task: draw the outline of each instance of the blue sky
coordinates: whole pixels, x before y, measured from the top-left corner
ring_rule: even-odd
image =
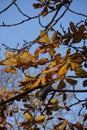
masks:
[[[38,21],[37,19],[30,21],[18,26],[14,27],[0,27],[0,44],[4,43],[9,46],[15,48],[16,44],[19,43],[20,43],[20,46],[23,45],[23,40],[30,41],[34,39],[38,36],[39,33],[42,28],[39,26]],[[4,22],[3,21],[8,24],[9,24],[21,21],[21,20],[25,18],[18,12],[15,6],[13,6],[7,11],[0,15],[0,23]],[[17,2],[19,6],[20,6],[22,10],[30,16],[38,15],[37,14],[41,10],[33,9],[32,4],[38,2],[35,0],[18,0],[18,2]],[[87,14],[87,0],[74,0],[71,6],[71,9],[76,10],[78,12]],[[66,13],[64,17],[60,23],[62,23],[64,25],[65,29],[67,29],[67,25],[68,25],[70,20],[71,21],[79,22],[79,21],[81,17],[74,14],[68,13],[67,14]],[[12,0],[0,0],[0,10],[1,10],[8,5],[11,1]],[[43,18],[43,21],[42,19],[43,24],[47,24],[45,23],[49,20],[48,19],[52,17],[52,13],[48,18]],[[60,30],[59,25],[60,25],[59,23],[55,28]],[[82,19],[85,19],[83,16]]]

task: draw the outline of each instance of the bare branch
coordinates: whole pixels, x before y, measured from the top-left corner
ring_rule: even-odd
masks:
[[[13,0],[7,7],[0,11],[0,15],[1,14],[9,9],[17,0]]]
[[[4,104],[11,102],[20,98],[22,98],[29,93],[30,93],[35,90],[42,88],[42,85],[41,87],[40,85],[36,87],[26,91],[22,93],[11,98],[5,101],[1,102],[0,101],[0,106],[2,105],[6,105]],[[82,93],[83,92],[87,92],[87,90],[63,90],[53,89],[51,88],[49,92],[53,92],[51,91],[56,92],[71,92],[69,93],[75,92]],[[43,86],[43,87],[47,87],[47,84]],[[76,103],[74,104],[79,104],[77,103],[81,101],[79,101]],[[71,107],[71,106],[70,105],[70,107]]]
[[[14,3],[14,4],[20,13],[24,16],[28,18],[31,18],[29,16],[24,13],[23,12],[18,5],[19,4]]]
[[[68,10],[69,11],[72,13],[82,16],[87,18],[87,15],[80,13],[79,13],[75,11],[74,11],[68,7],[66,6],[65,6]]]

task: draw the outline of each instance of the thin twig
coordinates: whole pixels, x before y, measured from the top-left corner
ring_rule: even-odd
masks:
[[[64,7],[68,9],[68,11],[70,11],[72,13],[85,17],[87,17],[87,15],[80,13],[79,13],[75,11],[74,11],[68,7],[66,6]]]
[[[7,7],[0,11],[0,15],[1,14],[9,9],[16,1],[17,0],[13,0]]]

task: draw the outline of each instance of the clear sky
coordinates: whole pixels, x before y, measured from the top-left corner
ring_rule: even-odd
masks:
[[[39,33],[42,28],[39,26],[38,21],[37,19],[30,21],[18,26],[14,27],[0,27],[0,44],[4,43],[9,46],[15,48],[16,44],[19,43],[21,44],[19,45],[23,45],[23,40],[30,41],[37,37]],[[2,14],[0,14],[0,25],[3,22],[5,22],[5,24],[9,24],[21,21],[22,20],[26,18],[24,17],[20,14],[15,6],[10,7],[7,11]],[[18,4],[24,12],[25,13],[29,15],[30,16],[38,15],[36,14],[39,13],[40,10],[36,9],[33,9],[32,4],[38,2],[35,0],[18,0],[17,2]],[[87,14],[87,0],[74,0],[71,6],[71,9],[76,10],[78,12]],[[64,26],[66,30],[67,28],[68,23],[69,25],[69,21],[72,21],[79,22],[80,18],[79,16],[73,14],[72,16],[71,13],[66,13],[61,22]],[[0,11],[5,7],[12,1],[10,0],[0,0]],[[43,18],[44,20],[42,21],[44,25],[48,21],[48,17],[47,19]],[[56,26],[56,29],[60,29],[59,28],[60,23],[59,25]],[[50,14],[49,18],[52,17]],[[84,19],[84,17],[81,18]],[[0,46],[1,48],[1,44]]]

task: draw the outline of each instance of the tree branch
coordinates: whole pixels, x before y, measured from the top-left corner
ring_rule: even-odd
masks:
[[[4,104],[11,102],[20,98],[24,98],[22,97],[26,95],[29,93],[30,93],[35,90],[40,89],[43,87],[47,87],[47,84],[43,86],[40,86],[40,85],[36,87],[26,91],[22,93],[11,98],[5,101],[1,102],[0,101],[0,106],[2,105],[6,105]],[[77,93],[87,92],[87,90],[60,90],[51,88],[49,92],[53,91],[54,92],[71,92],[69,93],[74,92],[79,92]]]
[[[17,0],[13,0],[7,7],[0,11],[0,15],[1,14],[9,9]]]

